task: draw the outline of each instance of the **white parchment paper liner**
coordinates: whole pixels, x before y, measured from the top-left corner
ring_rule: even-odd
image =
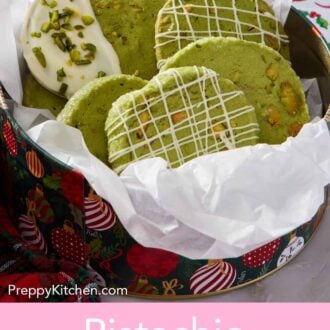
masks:
[[[238,257],[270,241],[290,232],[311,219],[324,199],[324,188],[330,181],[330,146],[329,131],[325,120],[306,125],[298,137],[278,146],[259,145],[206,156],[196,159],[175,170],[167,170],[165,161],[157,158],[138,162],[126,169],[120,178],[105,165],[89,153],[79,131],[52,120],[36,125],[50,116],[42,111],[27,109],[18,105],[15,109],[15,117],[25,129],[32,127],[28,132],[31,138],[47,151],[63,162],[82,172],[98,194],[111,203],[124,226],[137,241],[146,246],[165,249],[193,259],[223,258]],[[16,48],[14,37],[21,23],[26,4],[26,0],[14,0],[11,14],[15,20],[9,16],[9,3],[0,5],[0,20],[4,28],[0,30],[0,38],[6,42],[0,45],[0,79],[13,98],[19,103],[22,95],[21,74],[18,63],[22,59],[19,47]],[[291,2],[278,0],[272,2],[278,16],[285,21]],[[306,89],[311,83],[305,82]]]

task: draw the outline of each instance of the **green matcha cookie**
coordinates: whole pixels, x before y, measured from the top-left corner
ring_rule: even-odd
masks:
[[[27,107],[41,109],[47,109],[51,111],[54,116],[57,116],[59,112],[63,109],[67,101],[67,100],[60,97],[50,92],[38,83],[33,76],[29,73],[24,83],[23,90],[23,97],[22,104]]]
[[[151,157],[162,157],[167,161],[170,167],[177,167],[196,157],[211,153],[244,146],[257,144],[259,130],[254,109],[247,101],[243,92],[236,87],[231,81],[221,78],[213,71],[203,67],[186,67],[166,71],[153,78],[145,87],[140,90],[124,95],[114,103],[107,119],[105,127],[108,139],[109,157],[109,163],[114,170],[119,173],[134,161]]]
[[[89,83],[77,92],[69,101],[63,110],[59,115],[57,119],[67,125],[75,127],[79,129],[84,137],[87,146],[92,154],[107,164],[108,153],[107,152],[107,139],[104,130],[104,125],[109,111],[113,102],[123,95],[134,90],[142,88],[147,82],[137,77],[122,75],[114,75],[108,77],[96,79]]]
[[[156,25],[156,53],[160,68],[164,61],[189,44],[200,39],[210,37],[233,37],[244,40],[265,44],[280,52],[287,59],[289,59],[289,41],[281,23],[276,18],[272,9],[263,0],[249,0],[243,1],[221,0],[168,0],[159,13]]]
[[[238,87],[244,91],[247,98],[255,107],[260,128],[260,142],[272,144],[278,144],[284,142],[288,136],[296,136],[303,124],[309,122],[309,116],[302,85],[299,79],[287,61],[274,50],[266,46],[252,42],[244,41],[232,38],[219,38],[203,39],[188,46],[169,59],[162,69],[175,68],[190,65],[203,65],[219,73],[221,77],[230,79],[236,83]]]
[[[122,72],[126,74],[134,74],[146,79],[151,79],[157,72],[157,66],[154,48],[155,44],[155,23],[158,12],[164,4],[166,0],[91,0],[92,6],[99,23],[105,36],[112,45],[117,53],[120,60]]]

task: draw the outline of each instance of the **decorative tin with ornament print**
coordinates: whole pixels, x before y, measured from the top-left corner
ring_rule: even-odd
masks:
[[[65,259],[85,267],[89,274],[101,286],[127,288],[130,295],[170,299],[218,294],[253,282],[262,278],[281,267],[301,251],[316,229],[323,215],[324,204],[314,218],[293,232],[250,252],[239,258],[220,260],[191,260],[167,251],[143,247],[129,235],[120,222],[111,206],[111,201],[106,201],[99,197],[81,174],[56,160],[31,141],[26,134],[17,124],[7,109],[1,109],[0,118],[0,125],[5,128],[0,135],[0,154],[2,166],[2,177],[7,202],[12,218],[25,241],[37,248],[44,254]]]
[[[101,286],[127,288],[130,295],[142,297],[154,297],[173,300],[178,298],[214,295],[238,288],[259,280],[279,269],[297,255],[307,244],[318,227],[323,216],[326,204],[322,205],[313,219],[306,219],[306,223],[292,232],[238,258],[219,260],[192,260],[167,251],[143,247],[132,238],[122,225],[111,205],[111,201],[106,201],[96,194],[83,175],[57,160],[34,143],[18,125],[2,97],[0,87],[0,172],[7,205],[11,216],[23,239],[29,244],[51,257],[64,258],[85,267],[90,277]],[[298,19],[299,15],[292,11],[291,15]],[[296,29],[292,28],[289,34],[294,34]],[[327,200],[327,188],[324,199]],[[328,57],[322,61],[329,62]]]

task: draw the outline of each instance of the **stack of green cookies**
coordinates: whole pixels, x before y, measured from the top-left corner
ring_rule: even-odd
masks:
[[[161,157],[167,161],[169,167],[175,168],[194,158],[207,154],[261,143],[278,144],[284,142],[288,137],[297,135],[302,127],[310,119],[301,82],[290,65],[289,40],[282,25],[276,18],[272,9],[262,0],[233,1],[229,0],[159,0],[150,2],[145,0],[90,0],[96,17],[105,36],[117,52],[123,74],[110,76],[93,80],[75,94],[68,102],[46,90],[30,75],[24,85],[24,104],[31,107],[46,108],[51,110],[61,122],[80,129],[91,152],[118,173],[135,161],[152,157]]]

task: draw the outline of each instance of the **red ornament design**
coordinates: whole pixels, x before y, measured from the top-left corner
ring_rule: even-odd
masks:
[[[196,271],[193,275],[190,280],[190,288],[194,294],[205,294],[209,293],[216,292],[230,288],[233,284],[236,278],[236,270],[233,265],[230,264],[221,260],[210,260],[208,264],[202,267]]]
[[[146,248],[138,244],[134,244],[127,254],[127,261],[130,266],[135,273],[139,275],[143,275],[152,278],[161,278],[166,276],[175,270],[178,264],[179,260],[179,256],[173,253],[162,250],[150,248]]]
[[[80,237],[75,234],[72,224],[70,222],[66,221],[62,229],[53,229],[51,234],[51,238],[53,247],[59,256],[76,264],[85,266],[88,262],[89,250],[87,245],[82,241]]]
[[[243,262],[246,267],[251,268],[255,268],[259,267],[263,265],[268,261],[272,259],[278,249],[282,240],[278,239],[276,240],[271,242],[251,252],[250,252],[243,256]]]
[[[33,150],[26,152],[26,160],[27,166],[32,175],[39,179],[43,177],[45,175],[45,171],[43,166],[37,154],[34,150]]]
[[[61,182],[61,186],[63,191],[63,193],[67,200],[75,206],[82,210],[84,209],[84,177],[80,172],[74,171],[68,171],[63,174]]]
[[[3,130],[3,135],[9,154],[14,158],[18,156],[18,147],[17,142],[10,123],[9,120],[5,120],[3,123],[2,132]]]

